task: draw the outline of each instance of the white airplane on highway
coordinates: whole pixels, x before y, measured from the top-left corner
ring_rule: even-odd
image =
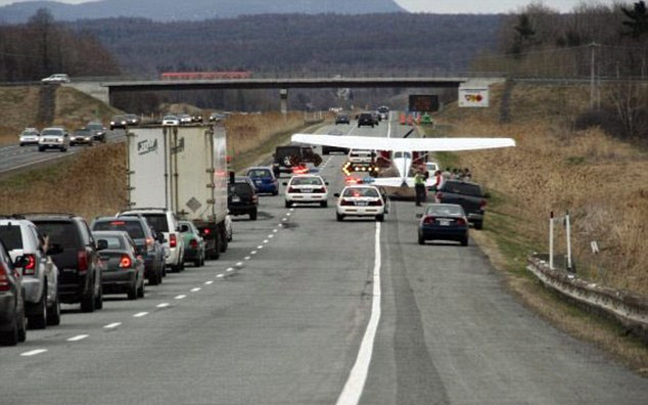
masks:
[[[293,134],[291,140],[295,142],[318,145],[322,145],[353,149],[366,149],[380,151],[392,151],[392,161],[399,173],[399,177],[376,177],[372,184],[389,187],[414,187],[414,179],[410,174],[412,162],[413,151],[428,152],[463,151],[478,150],[495,148],[514,147],[516,142],[511,138],[405,138],[356,136],[339,136],[312,134]],[[432,176],[428,180],[428,187],[433,184],[434,180]]]

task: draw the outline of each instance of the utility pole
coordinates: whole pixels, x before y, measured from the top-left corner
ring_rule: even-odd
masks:
[[[595,41],[590,44],[591,49],[591,53],[590,86],[590,109],[593,110],[595,103],[595,76],[596,78],[595,69],[595,49],[599,46]]]

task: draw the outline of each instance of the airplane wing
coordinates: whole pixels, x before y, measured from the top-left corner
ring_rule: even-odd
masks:
[[[379,186],[392,187],[399,187],[406,186],[409,188],[413,188],[415,183],[414,181],[414,177],[408,177],[404,178],[398,177],[377,177],[363,180],[368,184]],[[426,180],[426,188],[432,187],[435,183],[434,177]]]
[[[294,134],[291,139],[293,142],[349,148],[392,151],[462,151],[509,147],[515,146],[515,141],[511,138],[397,138],[354,136],[343,136],[308,134]]]

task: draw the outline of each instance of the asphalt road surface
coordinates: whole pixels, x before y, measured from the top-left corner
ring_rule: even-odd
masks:
[[[188,267],[182,274],[169,273],[161,286],[147,287],[145,299],[130,302],[123,296],[108,296],[102,310],[91,314],[81,313],[77,306],[65,306],[61,326],[28,332],[27,342],[14,347],[0,347],[1,404],[139,404],[242,404],[480,404],[648,404],[648,381],[617,365],[594,347],[580,342],[551,327],[511,297],[481,251],[472,242],[466,247],[450,243],[417,245],[415,214],[423,209],[408,201],[394,201],[384,223],[358,219],[336,222],[333,193],[342,189],[341,154],[324,158],[322,173],[330,183],[329,208],[308,205],[285,209],[283,195],[261,197],[258,221],[250,221],[247,216],[234,218],[234,239],[225,255],[201,268]],[[356,134],[386,134],[386,122],[373,129],[344,127]],[[394,125],[393,132],[403,134],[405,129]]]
[[[0,147],[0,174],[6,173],[18,169],[22,169],[37,164],[51,161],[69,156],[69,154],[77,153],[85,148],[90,146],[82,145],[71,146],[67,152],[61,152],[56,149],[48,149],[39,153],[37,145],[26,145],[21,147],[17,142],[16,144]],[[125,139],[125,134],[123,130],[116,130],[112,131],[107,131],[106,138],[107,142],[117,142]]]

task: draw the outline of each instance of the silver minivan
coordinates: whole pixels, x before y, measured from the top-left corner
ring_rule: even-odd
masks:
[[[60,321],[60,301],[58,293],[58,269],[51,259],[47,250],[47,238],[32,222],[24,219],[2,218],[0,222],[0,238],[4,243],[13,261],[22,256],[24,265],[21,270],[25,295],[25,310],[28,320],[28,324],[31,329],[44,329],[48,325],[58,325]]]

